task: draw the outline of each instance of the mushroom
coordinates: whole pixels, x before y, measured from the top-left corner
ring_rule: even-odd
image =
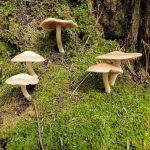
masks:
[[[64,20],[52,18],[49,18],[45,19],[42,23],[43,30],[44,29],[56,29],[56,37],[58,48],[60,53],[64,54],[65,53],[62,43],[61,36],[61,32],[62,28],[69,27],[69,28],[78,27],[76,26],[78,25],[71,20]]]
[[[32,99],[31,95],[29,94],[26,88],[26,85],[33,84],[31,85],[36,84],[40,81],[36,78],[35,78],[32,76],[25,73],[21,73],[17,75],[15,75],[6,80],[7,85],[8,84],[15,85],[21,85],[21,90],[24,96],[27,100],[31,101]]]
[[[120,68],[114,66],[110,64],[105,63],[101,63],[99,64],[93,65],[86,70],[89,72],[93,72],[102,73],[103,82],[105,89],[106,93],[110,93],[111,91],[111,90],[108,79],[108,73],[110,72],[123,73],[123,70]]]
[[[114,61],[112,65],[117,67],[121,68],[121,60],[125,60],[134,59],[143,55],[140,53],[127,53],[119,51],[114,51],[112,52],[111,52],[107,54],[101,55],[96,57],[97,60],[114,60]],[[118,75],[118,73],[113,73],[115,72],[111,73],[109,83],[110,81],[110,85],[114,86],[116,79]]]
[[[10,60],[13,62],[26,62],[27,69],[30,75],[31,75],[36,78],[38,78],[37,74],[35,73],[32,67],[32,62],[43,62],[45,59],[41,56],[31,51],[25,51],[20,54],[16,56],[12,59]]]

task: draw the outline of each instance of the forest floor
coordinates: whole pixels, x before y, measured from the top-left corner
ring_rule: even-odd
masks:
[[[115,149],[113,150],[120,149],[135,149],[148,150],[150,146],[150,85],[141,84],[132,80],[130,72],[127,69],[125,62],[123,66],[124,72],[118,79],[110,94],[105,93],[102,81],[99,75],[86,72],[87,68],[91,65],[96,63],[95,58],[98,54],[102,54],[107,52],[115,47],[114,41],[108,41],[101,39],[99,49],[95,48],[94,46],[83,54],[77,55],[63,64],[58,57],[51,58],[49,55],[43,54],[46,59],[45,63],[34,63],[33,66],[40,79],[39,83],[35,86],[28,87],[28,90],[35,99],[38,109],[42,126],[42,134],[44,146],[46,150],[55,149],[82,150]],[[7,55],[7,46],[3,43],[1,43],[1,49],[3,49],[3,57],[1,57],[1,68],[0,105],[0,148],[10,150],[34,150],[38,149],[38,134],[36,121],[32,103],[27,101],[23,97],[19,86],[6,85],[5,81],[6,79],[18,73],[26,72],[24,63],[11,63],[10,60],[13,56]]]

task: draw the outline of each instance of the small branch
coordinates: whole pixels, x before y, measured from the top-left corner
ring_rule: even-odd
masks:
[[[44,148],[42,140],[42,136],[41,125],[38,113],[38,110],[34,99],[32,99],[33,103],[33,105],[35,112],[37,122],[38,128],[38,132],[39,142],[41,149],[42,150],[44,150]]]
[[[94,26],[94,28],[97,26],[100,19],[102,15],[104,8],[104,6],[101,11],[99,16],[97,17],[96,22]]]
[[[126,145],[127,143],[127,150],[131,149],[130,148],[130,142],[127,138]]]
[[[90,74],[89,72],[77,86],[72,93],[70,97],[71,98],[77,90],[86,79]]]
[[[146,66],[146,75],[148,75],[148,66],[149,62],[150,48],[150,44],[146,43],[142,38],[141,42],[143,43],[144,52],[145,52]],[[149,50],[146,50],[146,46],[147,48]]]
[[[135,92],[136,96],[136,100],[138,97],[138,83],[136,83],[136,90]]]
[[[126,64],[131,74],[137,77],[137,76],[131,65],[130,61],[126,61],[128,62]]]
[[[96,28],[101,17],[104,9],[104,6],[101,11],[99,16],[97,18],[95,22],[95,26],[94,24],[93,29]],[[86,40],[84,45],[83,45],[82,49],[84,49],[84,48],[88,42],[92,34],[92,32],[90,32],[90,33]]]

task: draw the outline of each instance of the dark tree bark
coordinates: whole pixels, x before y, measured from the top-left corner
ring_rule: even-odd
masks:
[[[150,61],[149,57],[150,55],[150,0],[141,0],[141,13],[140,17],[141,16],[139,29],[138,36],[137,44],[139,47],[138,46],[139,51],[143,52],[142,63],[145,67],[147,72],[149,69],[150,71],[150,63],[149,65]]]

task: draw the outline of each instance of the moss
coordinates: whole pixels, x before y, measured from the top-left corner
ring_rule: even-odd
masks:
[[[90,17],[89,19],[88,7],[87,4],[83,4],[74,8],[73,9],[73,15],[76,19],[77,23],[78,21],[79,26],[76,30],[79,35],[80,38],[85,40],[89,34],[92,30],[93,26],[92,27],[93,23],[93,21]]]
[[[2,9],[3,13],[4,16],[8,16],[12,14],[17,10],[16,5],[16,0],[8,0],[10,1],[5,1],[3,4],[3,5]]]
[[[56,15],[56,11],[54,11],[56,3],[53,1],[46,3],[48,2],[39,3],[39,1],[37,0],[33,2],[27,1],[20,2],[18,1],[13,1],[12,6],[13,8],[17,8],[16,9],[12,9],[11,8],[9,9],[13,11],[9,11],[7,2],[5,3],[4,2],[4,6],[1,6],[2,12],[5,12],[5,5],[7,6],[6,9],[9,12],[3,13],[3,18],[6,18],[7,20],[7,24],[2,23],[3,28],[1,29],[0,30],[0,34],[1,32],[0,38],[12,44],[12,45],[16,45],[17,49],[22,51],[23,50],[33,49],[33,45],[35,48],[37,44],[38,45],[40,37],[43,35],[41,31],[40,33],[40,23],[47,17]],[[36,13],[40,11],[41,13]],[[9,15],[10,17],[7,16]],[[30,9],[30,13],[29,11]]]
[[[9,61],[9,57],[13,56],[11,55],[16,55],[17,52],[15,48],[11,47],[8,43],[0,42],[0,52],[1,58],[0,56],[0,61]]]
[[[10,137],[8,141],[9,144],[7,144],[7,150],[16,149],[16,146],[18,150],[21,149],[25,148],[27,149],[31,149],[31,146],[29,145],[32,145],[32,149],[38,149],[37,140],[37,135],[36,126],[35,122],[34,122],[30,120],[26,121],[24,120],[20,120],[19,124],[18,124],[17,128],[15,128],[9,132],[9,129],[7,130],[8,134],[7,136]],[[12,137],[16,137],[15,139]],[[29,129],[33,128],[32,129],[32,130]]]
[[[35,49],[35,50],[49,52],[56,52],[58,51],[55,38],[55,31],[54,33],[47,31],[45,31],[41,30],[41,26],[40,25],[43,20],[48,17],[53,17],[65,19],[71,19],[77,22],[79,26],[78,28],[74,29],[67,29],[62,33],[63,39],[64,48],[67,49],[68,55],[67,53],[68,56],[73,55],[74,55],[74,51],[78,49],[80,45],[79,45],[81,41],[85,42],[90,33],[94,32],[93,31],[92,24],[93,26],[94,22],[89,15],[88,2],[82,3],[77,4],[79,5],[74,5],[70,2],[66,1],[62,2],[53,1],[49,2],[45,1],[41,3],[37,0],[33,2],[28,1],[26,2],[18,2],[14,1],[13,4],[15,5],[15,9],[10,12],[10,16],[7,20],[8,23],[6,28],[5,25],[2,30],[0,28],[0,39],[3,39],[3,41],[6,41],[13,45],[20,51]],[[7,18],[7,14],[4,14],[4,17]],[[2,7],[2,11],[4,11],[4,8]]]
[[[33,65],[40,78],[40,82],[36,87],[33,92],[29,90],[35,99],[38,106],[39,113],[42,120],[43,134],[43,141],[46,149],[61,149],[59,148],[70,149],[126,149],[126,143],[129,142],[131,148],[147,148],[150,146],[149,139],[149,116],[150,112],[149,109],[150,105],[149,101],[150,95],[149,86],[138,85],[128,78],[120,77],[117,82],[115,88],[114,86],[110,94],[105,94],[103,84],[98,75],[90,74],[71,97],[71,95],[74,90],[86,75],[86,70],[89,65],[96,63],[94,58],[98,55],[107,52],[111,49],[115,48],[118,44],[114,41],[107,41],[101,38],[99,41],[92,44],[88,50],[75,56],[70,61],[70,65],[66,66],[54,64],[54,63],[45,64],[37,63]],[[18,120],[16,124],[13,127],[5,128],[5,130],[1,130],[0,137],[8,140],[7,147],[9,149],[14,149],[17,143],[19,149],[34,147],[34,149],[37,149],[37,130],[33,116],[24,116]],[[2,110],[10,105],[13,97],[16,99],[16,103],[22,96],[19,88],[6,85],[4,85],[4,81],[10,76],[19,72],[25,71],[20,64],[12,64],[8,62],[3,64],[5,68],[5,71],[3,75],[2,85],[3,85],[0,91],[0,99],[2,99],[6,102],[1,103]],[[11,114],[14,111],[9,110]]]
[[[9,23],[9,28],[4,31],[0,30],[5,36],[0,35],[4,42],[0,42],[0,47],[3,61],[1,65],[2,70],[0,92],[0,106],[2,111],[0,113],[2,120],[9,112],[13,118],[18,118],[17,122],[12,126],[1,128],[0,133],[0,139],[7,139],[7,149],[38,149],[38,139],[37,128],[34,115],[22,115],[18,116],[11,107],[14,101],[18,105],[22,100],[26,103],[18,86],[12,86],[5,84],[5,80],[11,76],[21,72],[27,72],[24,65],[20,63],[10,63],[10,59],[20,51],[27,50],[32,50],[39,53],[47,59],[44,63],[34,63],[33,66],[39,76],[40,81],[34,89],[29,89],[29,93],[35,98],[38,108],[43,131],[43,140],[45,149],[69,149],[73,150],[96,149],[127,149],[127,143],[129,143],[131,149],[147,149],[150,147],[149,134],[150,96],[150,89],[149,85],[137,85],[126,72],[124,76],[120,76],[115,86],[110,94],[105,94],[103,84],[99,75],[89,74],[81,85],[74,91],[87,74],[86,69],[91,65],[96,63],[95,56],[111,51],[119,45],[116,42],[102,39],[93,28],[95,21],[89,17],[89,6],[88,1],[77,1],[65,0],[60,2],[52,1],[44,1],[40,4],[38,0],[35,1],[26,1],[27,3],[23,3],[24,7],[28,5],[30,15],[27,10],[30,19],[20,20],[15,20],[14,15]],[[74,29],[65,29],[62,33],[64,47],[67,52],[65,58],[66,62],[62,64],[52,61],[51,54],[57,51],[55,35],[55,31],[42,31],[40,25],[41,21],[48,17],[57,17],[68,18],[78,22],[79,27]],[[18,4],[17,14],[22,14],[22,7]]]
[[[9,22],[9,20],[15,13],[17,9],[16,4],[16,0],[12,0],[8,1],[2,1],[2,5],[0,7],[0,17],[1,25],[4,26],[8,26]]]

